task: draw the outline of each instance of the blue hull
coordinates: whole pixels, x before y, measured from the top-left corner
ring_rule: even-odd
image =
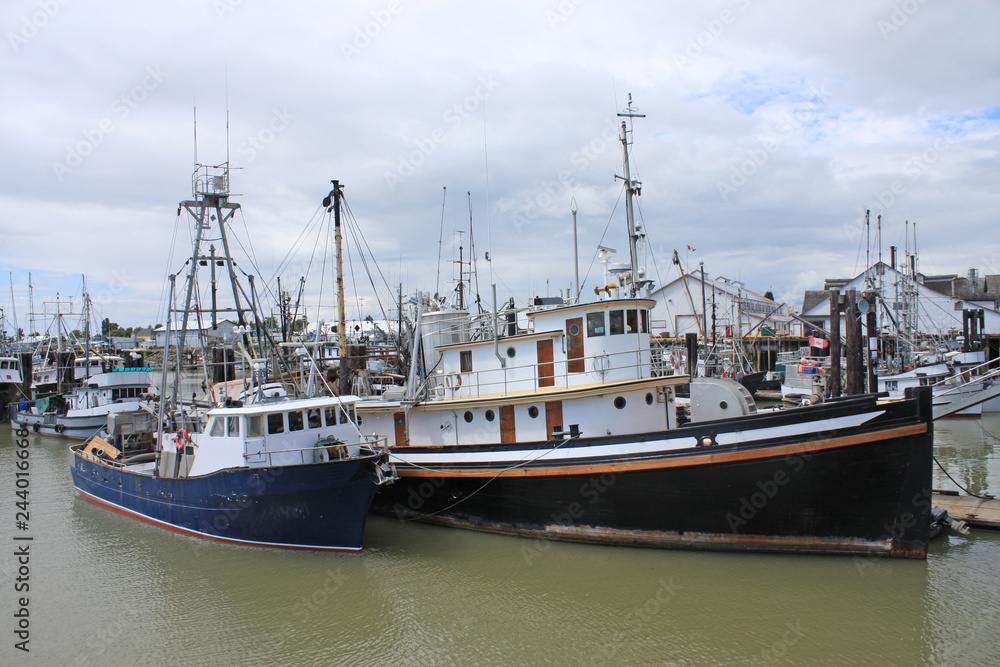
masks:
[[[258,545],[357,551],[361,549],[366,517],[376,489],[372,476],[375,457],[306,465],[247,469],[229,469],[200,477],[178,478],[160,478],[97,462],[74,449],[73,482],[78,491],[86,497],[146,520],[186,533],[233,542]]]

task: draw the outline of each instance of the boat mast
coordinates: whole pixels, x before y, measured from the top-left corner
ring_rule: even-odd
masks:
[[[338,311],[338,353],[340,360],[340,375],[338,389],[340,395],[348,394],[348,368],[346,362],[348,353],[346,315],[344,287],[343,256],[342,250],[343,240],[341,221],[341,210],[342,188],[338,180],[332,180],[333,190],[323,199],[323,205],[327,208],[327,212],[333,212],[334,216],[335,238],[337,307]]]
[[[630,257],[630,277],[629,296],[633,298],[637,296],[639,285],[639,274],[637,248],[639,233],[634,221],[633,206],[633,195],[638,194],[642,183],[631,180],[628,147],[630,142],[627,121],[623,120],[621,124],[621,134],[620,139],[623,149],[624,177],[618,177],[624,181],[626,190],[626,213],[629,237]],[[629,92],[628,99],[628,104],[626,112],[617,114],[618,117],[627,118],[645,117],[645,114],[636,113],[632,104],[632,96]]]
[[[180,380],[189,316],[194,312],[200,324],[205,310],[197,296],[196,290],[199,266],[211,266],[214,281],[216,263],[224,263],[227,268],[235,307],[220,309],[215,298],[215,284],[212,285],[213,302],[210,311],[214,323],[219,312],[232,312],[236,314],[238,327],[244,328],[247,323],[246,310],[240,297],[240,289],[228,239],[227,224],[241,207],[239,203],[230,202],[229,161],[217,165],[205,165],[196,163],[192,181],[192,191],[193,199],[180,202],[178,212],[184,208],[194,221],[195,235],[186,280],[186,289],[181,325],[177,333],[177,370],[173,390],[173,406],[179,407]],[[217,254],[214,244],[207,255],[202,248],[203,243],[217,241],[221,243],[222,254]],[[168,322],[176,311],[171,299],[166,310]],[[165,373],[168,355],[165,354],[164,367]],[[218,234],[213,239],[208,238],[210,234]],[[165,349],[170,349],[168,339]]]

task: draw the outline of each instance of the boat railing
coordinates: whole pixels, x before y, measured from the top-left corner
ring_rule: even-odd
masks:
[[[431,376],[428,382],[429,393],[432,399],[477,397],[560,386],[565,388],[594,383],[602,384],[629,379],[640,379],[652,376],[652,362],[649,350],[631,350],[619,352],[609,352],[572,359],[554,360],[550,362],[510,365],[478,371],[453,372]],[[570,367],[582,365],[583,369],[570,371]]]
[[[314,455],[321,450],[335,448],[345,451],[350,447],[359,447],[362,453],[357,456],[342,456],[339,460],[347,460],[355,458],[367,458],[371,456],[378,456],[388,452],[387,436],[363,435],[361,443],[337,442],[325,442],[321,438],[307,447],[276,449],[266,449],[256,452],[244,452],[243,458],[248,460],[252,457],[266,457],[266,466],[275,466],[271,456],[278,454],[302,454],[302,464],[310,464],[315,462],[307,454]],[[252,463],[259,464],[264,462],[258,459]],[[289,465],[284,460],[277,465]]]

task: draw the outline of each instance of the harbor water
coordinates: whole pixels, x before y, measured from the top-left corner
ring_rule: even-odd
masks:
[[[71,484],[69,442],[29,435],[29,520],[19,527],[15,437],[7,424],[0,426],[0,557],[1,664],[68,665],[351,665],[598,664],[723,665],[1000,665],[1000,533],[976,529],[968,538],[953,533],[933,542],[926,561],[868,557],[765,555],[641,549],[549,542],[370,518],[363,553],[348,554],[239,546],[187,537],[125,516],[78,497]],[[1000,414],[977,419],[940,421],[936,425],[936,457],[955,480],[976,493],[1000,491]],[[935,488],[952,489],[956,485],[935,466]],[[28,653],[15,648],[26,624]]]

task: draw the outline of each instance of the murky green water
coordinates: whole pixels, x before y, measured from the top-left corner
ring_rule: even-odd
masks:
[[[1000,533],[978,531],[968,538],[952,535],[933,544],[927,562],[846,557],[719,554],[549,543],[371,518],[364,553],[347,555],[234,546],[185,537],[123,516],[78,498],[71,485],[67,442],[31,436],[29,654],[14,650],[16,594],[15,530],[14,446],[8,425],[0,425],[0,639],[0,664],[72,665],[193,664],[421,664],[623,664],[1000,665]],[[1000,490],[1000,416],[937,423],[937,454],[954,478],[980,492]],[[952,488],[952,483],[936,470],[935,487]]]

